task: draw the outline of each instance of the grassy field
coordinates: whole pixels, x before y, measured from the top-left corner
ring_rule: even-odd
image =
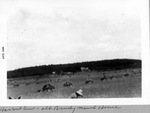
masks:
[[[61,76],[61,77],[57,75],[53,76],[49,74],[50,75],[43,75],[43,77],[42,78],[37,76],[33,77],[12,78],[8,79],[7,84],[7,91],[8,97],[17,98],[20,94],[22,99],[40,99],[49,98],[53,99],[58,98],[67,98],[71,95],[70,94],[80,89],[84,90],[83,91],[83,98],[136,98],[141,97],[141,68],[136,68],[138,69],[129,69],[110,71],[103,71],[79,72],[75,73],[70,77],[66,75]],[[55,90],[48,92],[38,92],[36,91],[41,90],[44,85],[48,83],[50,79],[52,80],[51,84],[55,85]],[[70,81],[73,85],[72,87],[64,87],[63,85],[66,81]],[[87,76],[95,82],[93,83],[85,84],[85,80],[87,79]],[[110,77],[108,76],[113,76],[113,79],[107,79],[104,81],[100,80],[104,75],[108,78]],[[127,74],[130,76],[125,76],[123,75]],[[20,85],[18,86],[14,85],[16,84]],[[57,80],[60,79],[59,81]]]

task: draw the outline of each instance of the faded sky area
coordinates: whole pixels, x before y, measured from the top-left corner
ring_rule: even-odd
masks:
[[[141,40],[140,11],[139,7],[132,3],[115,3],[117,4],[107,5],[107,4],[99,6],[83,7],[53,7],[49,8],[45,7],[41,8],[33,7],[24,7],[16,8],[12,11],[12,15],[8,18],[7,27],[7,34],[8,38],[7,47],[8,51],[7,58],[7,69],[10,70],[25,67],[43,65],[65,63],[72,63],[77,62],[109,59],[124,58],[141,59]]]

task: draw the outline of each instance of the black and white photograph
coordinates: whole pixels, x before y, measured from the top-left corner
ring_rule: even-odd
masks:
[[[99,5],[93,4],[83,6],[77,5],[64,5],[45,7],[28,7],[26,6],[13,8],[7,20],[7,99],[77,99],[110,98],[142,98],[142,58],[141,18],[140,7],[130,0],[124,1],[115,0],[114,2],[105,2],[102,0]]]

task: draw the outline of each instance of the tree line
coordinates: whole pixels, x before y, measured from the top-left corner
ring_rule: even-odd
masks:
[[[66,64],[62,64],[52,65],[54,64],[48,65],[44,65],[31,67],[27,67],[14,70],[10,71],[7,71],[7,76],[8,78],[19,77],[37,76],[41,76],[47,74],[52,74],[52,72],[57,72],[55,73],[60,74],[62,72],[79,72],[81,67],[89,67],[89,68],[92,72],[93,70],[98,71],[102,71],[117,70],[131,68],[141,68],[141,60],[131,59],[115,59],[111,60],[106,60],[96,61],[82,62]]]

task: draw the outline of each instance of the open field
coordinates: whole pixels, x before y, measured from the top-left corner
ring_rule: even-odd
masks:
[[[72,75],[70,77],[66,75],[62,75],[62,76],[58,75],[54,75],[50,74],[44,75],[41,77],[37,76],[31,77],[27,77],[9,78],[7,81],[7,91],[8,97],[16,98],[20,95],[22,99],[42,99],[47,98],[45,99],[52,98],[50,99],[61,98],[67,98],[71,95],[70,94],[80,89],[84,90],[83,91],[83,98],[134,98],[141,97],[141,68],[138,68],[134,69],[126,69],[110,71],[99,71],[81,72],[77,72]],[[48,83],[54,85],[55,89],[52,91],[38,92],[38,90],[41,90],[43,86]],[[64,87],[63,84],[67,81],[73,83],[72,87]],[[85,82],[87,78],[92,80],[95,83],[91,83],[85,84]],[[105,75],[106,79],[102,80],[102,77],[103,79]]]

